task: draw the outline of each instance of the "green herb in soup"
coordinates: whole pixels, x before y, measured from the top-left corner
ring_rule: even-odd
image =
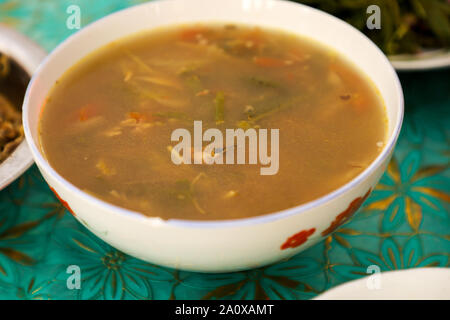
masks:
[[[232,24],[226,25],[188,25],[155,30],[114,42],[84,58],[64,74],[51,91],[43,110],[40,125],[41,146],[49,162],[59,174],[81,189],[105,201],[152,216],[165,218],[213,220],[242,218],[261,215],[299,205],[324,195],[348,182],[364,170],[377,156],[383,147],[387,127],[383,102],[372,83],[358,70],[337,53],[309,40],[278,31]],[[202,120],[203,130],[216,127],[225,135],[225,129],[279,129],[279,171],[273,175],[260,175],[260,166],[246,164],[238,165],[216,164],[176,165],[171,160],[173,145],[171,134],[176,128],[184,128],[193,134],[194,121]],[[233,145],[215,152],[234,152]]]

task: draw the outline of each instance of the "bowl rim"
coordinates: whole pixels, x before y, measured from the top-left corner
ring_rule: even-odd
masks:
[[[38,67],[39,63],[45,58],[46,52],[36,43],[24,35],[4,24],[0,24],[0,52],[4,53],[10,57],[27,73],[30,78],[30,83],[34,72]],[[14,150],[4,161],[0,163],[0,190],[4,189],[11,183],[25,172],[33,163],[33,158],[28,146],[25,137]]]
[[[425,71],[431,70],[440,69],[450,68],[450,50],[442,48],[442,49],[429,50],[422,52],[418,54],[404,54],[392,55],[388,56],[389,59],[395,70],[404,72]]]
[[[404,99],[401,84],[397,74],[386,56],[371,40],[360,31],[342,20],[323,11],[301,4],[285,0],[258,0],[259,2],[276,3],[296,10],[300,8],[306,12],[323,15],[335,24],[340,24],[350,32],[356,32],[367,41],[368,48],[376,51],[385,62],[386,72],[394,81],[397,98],[397,120],[389,137],[383,149],[380,153],[363,172],[345,184],[329,193],[310,201],[293,207],[257,216],[237,219],[210,220],[163,219],[159,217],[146,216],[141,213],[115,205],[94,196],[80,189],[64,178],[51,167],[33,140],[28,120],[30,95],[35,81],[40,77],[40,73],[44,70],[52,57],[57,54],[73,40],[84,36],[84,31],[91,27],[102,23],[106,20],[132,10],[136,10],[159,5],[166,2],[187,1],[185,0],[158,0],[129,7],[107,15],[87,25],[79,31],[71,35],[58,45],[43,61],[33,76],[27,89],[23,105],[23,122],[26,139],[36,163],[55,180],[79,198],[83,198],[95,206],[103,207],[111,213],[136,219],[143,223],[148,223],[158,225],[168,225],[176,227],[199,228],[212,228],[237,227],[268,223],[306,212],[314,207],[318,207],[338,197],[357,186],[373,173],[390,155],[394,148],[400,133],[404,114]],[[213,5],[214,1],[207,1]],[[245,0],[232,0],[236,2]]]

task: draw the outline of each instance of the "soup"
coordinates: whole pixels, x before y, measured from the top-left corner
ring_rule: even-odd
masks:
[[[361,173],[377,157],[384,145],[387,131],[387,123],[383,101],[372,83],[346,59],[330,49],[305,38],[279,31],[243,25],[221,24],[198,24],[161,28],[116,41],[87,56],[72,67],[56,82],[46,101],[40,121],[40,139],[42,151],[52,167],[62,176],[80,189],[103,200],[148,216],[156,216],[166,219],[216,220],[252,217],[282,210],[311,201],[340,187]],[[173,131],[182,127],[194,136],[194,121],[201,121],[203,130],[217,128],[225,137],[227,129],[257,130],[278,130],[277,152],[279,163],[275,174],[261,175],[261,164],[252,164],[247,161],[242,164],[175,164],[172,159],[176,142],[171,140]],[[213,154],[236,152],[227,145],[222,150],[214,149]]]

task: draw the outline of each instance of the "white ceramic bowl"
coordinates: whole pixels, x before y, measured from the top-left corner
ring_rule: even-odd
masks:
[[[329,290],[314,298],[316,300],[413,300],[450,300],[450,268],[426,267],[428,268],[417,268],[398,270],[378,273],[345,283]]]
[[[435,50],[429,50],[416,54],[404,54],[388,56],[394,68],[398,71],[420,71],[431,70],[450,67],[450,50],[442,49]]]
[[[46,181],[86,227],[109,244],[133,256],[161,265],[188,270],[208,272],[221,272],[248,269],[275,262],[293,255],[309,247],[322,239],[354,213],[382,175],[392,154],[401,126],[403,114],[403,97],[400,83],[390,63],[380,50],[361,33],[341,20],[320,11],[291,2],[271,0],[173,0],[151,2],[127,9],[106,17],[86,27],[65,41],[48,56],[33,78],[26,95],[23,116],[26,137],[34,158]],[[88,53],[112,41],[135,32],[165,25],[207,21],[215,22],[219,21],[251,24],[281,29],[310,37],[333,48],[351,60],[372,79],[385,101],[389,123],[389,137],[383,151],[365,171],[345,185],[331,193],[314,201],[287,210],[252,218],[218,221],[201,221],[163,220],[153,217],[148,217],[107,203],[85,193],[60,176],[49,164],[40,151],[38,139],[38,123],[40,110],[49,91],[57,79],[72,65]]]
[[[46,55],[45,51],[42,49],[35,43],[23,35],[5,26],[0,24],[0,52],[9,56],[27,72],[30,77],[37,68]],[[21,175],[24,171],[30,167],[33,162],[33,158],[25,141],[23,141],[6,160],[0,163],[0,191]]]

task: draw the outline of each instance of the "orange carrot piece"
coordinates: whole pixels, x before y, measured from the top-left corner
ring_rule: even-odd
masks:
[[[135,119],[137,122],[141,122],[141,121],[145,120],[146,116],[141,113],[137,112],[130,112],[127,114],[129,118]]]
[[[256,28],[243,35],[241,39],[245,41],[250,41],[252,42],[258,47],[264,44],[264,36],[261,29],[257,28]]]
[[[78,113],[78,117],[79,121],[84,121],[88,120],[93,117],[99,115],[100,109],[98,105],[94,103],[88,103],[79,109]]]
[[[81,121],[85,121],[89,119],[91,115],[87,107],[87,106],[83,107],[79,110],[79,120]]]
[[[206,29],[201,27],[197,27],[195,28],[191,28],[183,30],[180,35],[180,40],[185,41],[192,41],[196,40],[197,35],[203,33],[205,30]]]
[[[366,107],[367,100],[362,97],[360,95],[352,99],[352,106],[354,110],[358,113],[365,111]]]
[[[275,58],[269,57],[254,57],[254,59],[253,59],[255,64],[262,67],[275,67],[284,66],[285,64],[283,60]]]
[[[161,117],[157,115],[149,114],[151,113],[135,112],[130,112],[126,115],[130,118],[135,119],[137,123],[142,122],[153,122],[159,120]]]

